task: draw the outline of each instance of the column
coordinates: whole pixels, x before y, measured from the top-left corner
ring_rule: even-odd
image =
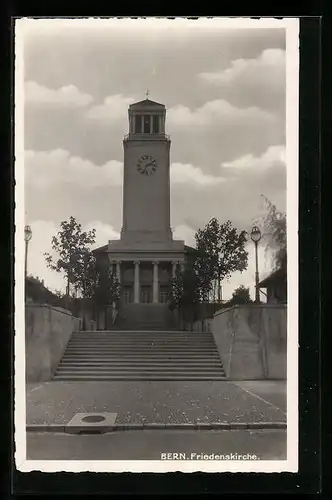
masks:
[[[172,261],[172,278],[175,278],[176,274],[177,263],[176,261]]]
[[[116,274],[118,282],[121,283],[121,261],[116,261]]]
[[[139,303],[140,301],[140,287],[139,270],[139,266],[140,262],[139,261],[135,261],[134,264],[134,303]]]
[[[183,262],[180,263],[180,268],[181,272],[184,272],[185,267],[185,263]]]
[[[111,260],[113,261],[110,261],[110,272],[112,276],[114,275],[114,271],[115,261]]]
[[[154,261],[153,264],[153,303],[158,303],[159,301],[159,285],[158,266],[159,262],[158,261]]]

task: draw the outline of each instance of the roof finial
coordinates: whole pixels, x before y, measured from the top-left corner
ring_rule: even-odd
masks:
[[[148,89],[146,92],[146,99],[148,99],[150,93]]]

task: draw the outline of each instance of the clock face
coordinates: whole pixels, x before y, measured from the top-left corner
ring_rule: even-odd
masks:
[[[149,155],[143,155],[138,161],[137,165],[137,169],[141,174],[146,175],[150,175],[154,173],[156,171],[157,165],[156,159]]]

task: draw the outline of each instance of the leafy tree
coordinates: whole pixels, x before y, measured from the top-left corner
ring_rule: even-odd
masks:
[[[89,296],[89,279],[85,276],[90,274],[90,267],[94,265],[89,248],[95,241],[95,229],[85,232],[75,218],[71,216],[68,221],[61,221],[61,230],[52,239],[51,243],[53,251],[58,255],[56,259],[50,253],[45,253],[46,263],[49,268],[58,272],[64,272],[67,283],[67,297],[70,293],[70,284],[77,291],[81,292],[83,296]]]
[[[203,229],[200,229],[195,233],[196,245],[198,252],[197,266],[201,277],[201,290],[203,290],[204,300],[208,298],[210,292],[213,287],[213,280],[217,280],[218,296],[218,302],[221,302],[221,285],[222,281],[236,271],[242,271],[247,268],[248,260],[248,254],[245,248],[246,239],[246,231],[238,231],[229,220],[225,223],[220,223],[216,218],[212,218]]]
[[[238,305],[251,303],[252,301],[250,297],[250,295],[249,288],[246,288],[242,285],[237,288],[233,291],[232,298],[224,305],[226,306],[230,306],[238,304]]]
[[[95,273],[95,280],[93,286],[93,296],[98,303],[102,305],[109,305],[114,302],[118,302],[120,296],[121,286],[115,274],[110,267],[104,270],[101,269],[96,266]]]
[[[193,263],[187,263],[183,271],[179,271],[170,283],[170,308],[174,310],[175,309],[179,311],[181,319],[189,322],[192,324],[195,318],[197,307],[200,301],[200,296],[199,279],[192,264]]]
[[[204,228],[197,231],[195,235],[196,243],[196,248],[190,252],[190,257],[183,272],[178,274],[171,282],[170,302],[173,309],[178,309],[182,315],[191,311],[194,315],[200,315],[202,320],[206,315],[205,309],[217,282],[219,303],[221,299],[221,281],[231,275],[234,271],[247,269],[247,253],[245,249],[246,235],[245,231],[238,232],[229,221],[223,224],[218,222],[215,218],[210,220]]]
[[[266,251],[271,251],[273,255],[273,260],[275,269],[281,268],[286,271],[287,267],[287,236],[286,217],[286,213],[278,210],[276,206],[264,196],[263,197],[265,207],[267,211],[262,220],[263,232],[266,242]]]
[[[99,324],[99,315],[102,310],[106,311],[106,307],[110,305],[117,305],[120,299],[121,290],[121,286],[113,269],[113,268],[108,265],[103,267],[95,258],[94,263],[94,267],[91,268],[91,292],[92,302],[94,306],[97,325]]]

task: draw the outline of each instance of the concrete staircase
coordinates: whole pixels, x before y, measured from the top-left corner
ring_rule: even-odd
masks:
[[[55,380],[67,381],[156,380],[225,380],[225,374],[211,333],[204,333],[177,331],[100,331],[88,332],[75,332],[67,346],[66,350],[54,376]]]

